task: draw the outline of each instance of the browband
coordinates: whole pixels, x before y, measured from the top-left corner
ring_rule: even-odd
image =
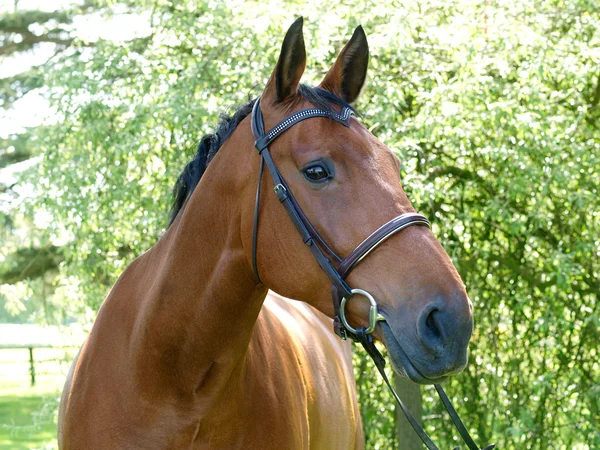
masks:
[[[343,125],[349,128],[352,111],[350,107],[344,107],[340,113],[314,108],[305,109],[292,114],[281,121],[272,128],[268,133],[264,134],[264,124],[262,114],[258,114],[261,110],[256,105],[260,103],[260,98],[256,100],[252,113],[252,118],[257,120],[253,120],[253,132],[256,139],[255,146],[259,154],[274,140],[285,131],[297,123],[310,118],[319,117],[325,117],[330,118]],[[257,118],[260,115],[260,120]]]

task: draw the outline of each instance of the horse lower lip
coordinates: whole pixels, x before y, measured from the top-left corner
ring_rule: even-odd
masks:
[[[385,323],[381,323],[386,346],[393,366],[396,372],[403,372],[412,381],[419,384],[431,384],[438,383],[445,380],[447,377],[430,378],[422,374],[420,370],[416,368],[400,344],[398,340],[388,324],[384,322]]]

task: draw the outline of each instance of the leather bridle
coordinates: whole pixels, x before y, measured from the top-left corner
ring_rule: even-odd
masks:
[[[255,138],[255,146],[261,158],[255,205],[252,241],[252,261],[254,273],[258,281],[262,284],[257,267],[257,240],[261,186],[265,164],[274,184],[274,191],[290,217],[300,236],[332,283],[332,295],[334,310],[334,332],[344,340],[349,337],[354,341],[361,343],[374,362],[379,371],[411,425],[429,450],[439,450],[409,411],[392,387],[384,371],[385,360],[374,344],[371,334],[375,329],[377,322],[386,319],[379,314],[377,302],[371,294],[364,290],[351,288],[346,281],[347,276],[368,254],[397,232],[414,225],[430,227],[430,223],[425,216],[415,213],[406,213],[396,217],[384,224],[363,241],[345,258],[339,257],[318,233],[300,207],[272,159],[268,146],[283,133],[294,125],[309,118],[326,117],[349,128],[353,109],[344,106],[339,113],[317,108],[309,108],[294,113],[285,118],[272,128],[269,132],[265,132],[259,97],[253,107],[251,121],[252,131]],[[345,307],[349,299],[356,295],[362,295],[370,301],[369,326],[355,329],[348,323],[345,312]],[[436,389],[463,439],[470,450],[479,450],[440,385],[436,384]],[[491,443],[482,450],[492,450],[496,445]]]

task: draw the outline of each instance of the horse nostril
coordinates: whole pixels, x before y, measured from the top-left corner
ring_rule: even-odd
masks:
[[[427,316],[425,323],[427,327],[432,334],[435,338],[440,339],[442,338],[441,332],[436,321],[436,318],[433,316],[437,313],[439,313],[439,310],[435,309],[433,309]]]
[[[421,316],[418,326],[418,333],[420,340],[425,347],[436,353],[442,350],[445,344],[446,338],[443,325],[444,313],[439,309],[437,305],[431,304],[426,307]]]

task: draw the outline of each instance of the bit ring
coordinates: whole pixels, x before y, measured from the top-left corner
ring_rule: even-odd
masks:
[[[378,305],[374,297],[367,291],[360,289],[351,289],[352,296],[347,297],[343,297],[340,306],[340,318],[342,323],[351,333],[356,334],[356,329],[354,328],[348,323],[345,312],[345,307],[348,300],[356,295],[361,295],[367,298],[370,304],[369,319],[369,325],[365,331],[366,334],[370,334],[374,331],[378,321],[384,321],[385,319],[378,311]]]

